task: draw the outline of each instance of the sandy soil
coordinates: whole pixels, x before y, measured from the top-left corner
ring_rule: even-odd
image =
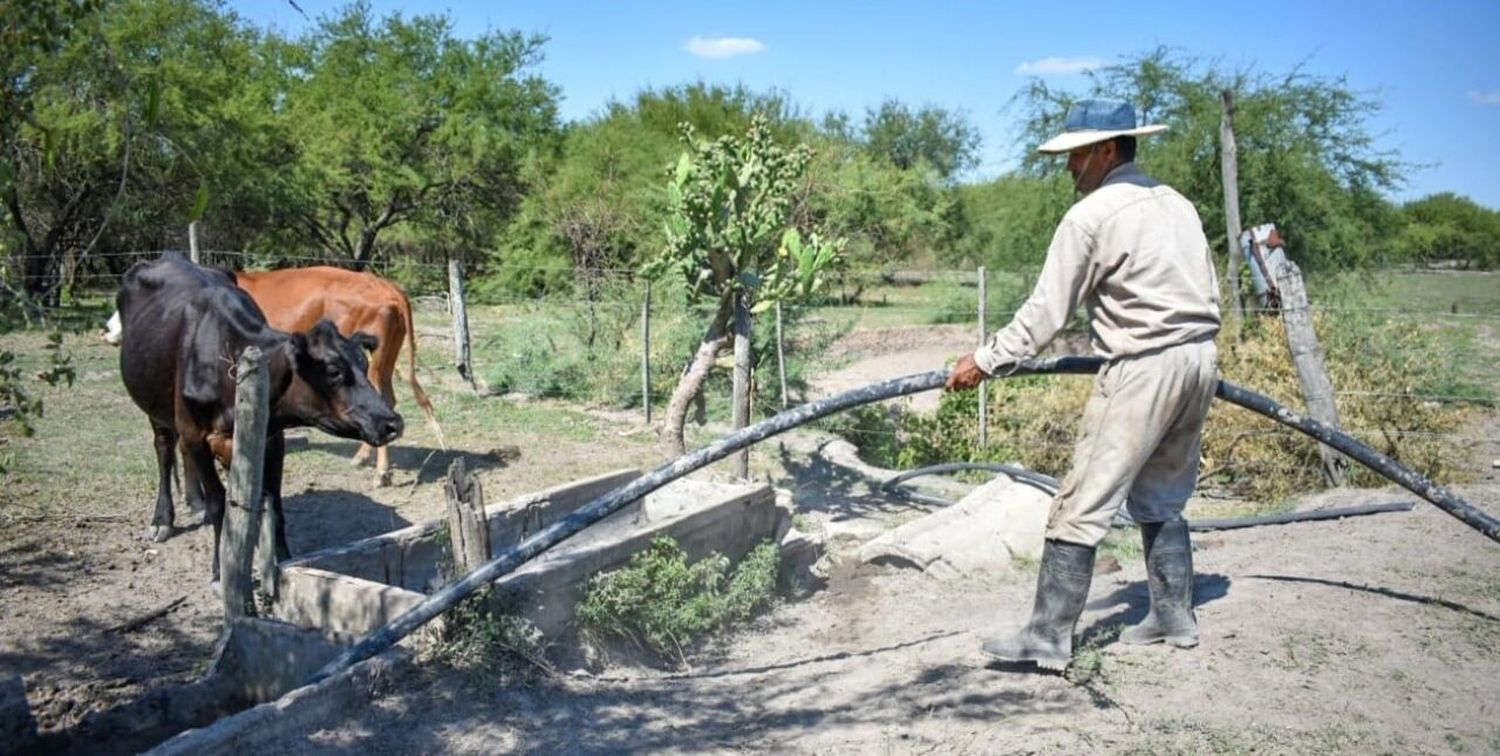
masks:
[[[975,649],[983,638],[1023,623],[1030,606],[1033,579],[936,581],[916,572],[853,565],[846,555],[871,533],[921,514],[877,497],[859,477],[814,455],[816,440],[790,438],[780,444],[782,485],[799,492],[799,504],[823,525],[834,553],[828,578],[753,625],[693,657],[688,670],[669,672],[625,663],[594,673],[535,674],[501,683],[429,670],[399,683],[345,722],[287,735],[281,748],[298,753],[721,751],[1067,753],[1334,753],[1500,751],[1493,701],[1500,692],[1500,547],[1425,502],[1411,512],[1196,535],[1196,593],[1203,643],[1191,651],[1129,647],[1113,642],[1119,628],[1142,618],[1148,601],[1139,560],[1097,577],[1080,627],[1084,649],[1067,678],[987,665]],[[841,343],[850,364],[816,384],[826,390],[941,367],[943,358],[966,349],[966,335],[896,328]],[[1500,443],[1479,443],[1464,462],[1481,479],[1459,493],[1493,514],[1500,514],[1500,485],[1489,462],[1500,457]],[[1305,509],[1417,499],[1396,488],[1329,492],[1298,502]],[[1500,419],[1492,413],[1467,432],[1474,438],[1500,438]]]
[[[867,534],[920,513],[873,494],[864,481],[809,454],[816,441],[793,438],[758,451],[759,467],[791,491],[831,537],[832,574],[754,624],[689,658],[689,670],[670,672],[622,663],[591,673],[532,674],[489,684],[433,666],[396,681],[364,708],[314,730],[288,733],[277,751],[296,753],[704,751],[1077,753],[1082,752],[1500,752],[1495,713],[1500,673],[1500,547],[1424,502],[1411,513],[1233,531],[1199,537],[1197,599],[1204,644],[1191,651],[1125,647],[1111,641],[1116,628],[1144,615],[1146,600],[1139,560],[1097,577],[1081,627],[1087,647],[1070,679],[988,667],[975,650],[981,638],[1025,621],[1032,579],[938,581],[900,570],[857,567],[837,557]],[[208,534],[190,530],[161,545],[138,540],[150,490],[78,493],[80,517],[11,522],[0,540],[0,669],[21,672],[43,728],[64,731],[86,713],[131,700],[153,686],[189,681],[204,670],[219,628],[220,605],[205,581]],[[523,449],[519,458],[494,453],[498,438],[458,436],[455,450],[438,453],[415,426],[408,451],[396,454],[396,487],[371,491],[367,473],[341,461],[354,446],[315,436],[288,477],[287,497],[296,553],[438,516],[442,502],[439,477],[455,454],[484,461],[485,488],[499,498],[620,464],[648,464],[652,456],[640,447],[503,438]],[[844,346],[851,360],[842,377],[861,382],[937,368],[971,342],[956,327],[951,344],[914,331]],[[1481,479],[1459,491],[1473,503],[1500,515],[1500,483],[1488,462],[1500,458],[1500,443],[1476,443],[1469,464]],[[1305,508],[1411,499],[1403,490],[1337,491],[1301,503]],[[177,609],[137,630],[112,633],[109,628],[183,597]],[[102,413],[134,410],[101,388],[83,393]],[[1491,412],[1468,436],[1500,438],[1500,414]],[[639,429],[609,429],[625,439]]]
[[[693,659],[691,672],[671,674],[628,666],[598,674],[540,677],[498,688],[458,675],[415,675],[341,723],[287,737],[279,750],[313,753],[708,751],[1066,753],[1094,752],[1187,753],[1221,752],[1332,753],[1495,751],[1500,745],[1493,709],[1500,666],[1500,548],[1425,504],[1411,513],[1230,532],[1199,538],[1196,593],[1204,643],[1191,651],[1126,647],[1110,640],[1118,624],[1143,617],[1146,601],[1139,562],[1097,578],[1081,626],[1090,670],[1065,678],[987,667],[975,649],[982,638],[1021,621],[1030,601],[1031,583],[935,582],[915,573],[843,567],[807,599],[784,605],[757,625]],[[1404,496],[1396,491],[1348,491],[1316,504],[1393,500]],[[1500,512],[1494,486],[1465,489],[1470,499]]]

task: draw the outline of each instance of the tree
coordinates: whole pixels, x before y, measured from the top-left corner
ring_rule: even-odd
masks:
[[[7,85],[3,181],[4,219],[12,250],[10,274],[30,295],[55,304],[61,289],[94,251],[139,241],[143,232],[156,244],[164,225],[184,227],[188,218],[203,212],[216,189],[269,162],[251,151],[260,141],[242,138],[264,120],[269,100],[251,101],[248,83],[255,78],[254,34],[215,6],[188,0],[144,0],[109,4],[87,13],[73,10],[61,14],[67,21],[52,44],[23,47],[11,64],[25,71]]]
[[[683,428],[689,402],[699,392],[719,352],[729,340],[729,319],[735,318],[736,353],[748,355],[751,314],[764,311],[776,303],[813,292],[821,285],[822,276],[837,260],[843,240],[826,241],[814,233],[806,239],[789,223],[794,199],[812,153],[804,143],[788,149],[776,144],[764,117],[754,116],[744,136],[727,135],[711,141],[700,140],[692,126],[684,123],[682,137],[689,149],[681,155],[668,184],[669,209],[662,252],[642,270],[653,279],[673,269],[679,272],[693,302],[712,298],[716,303],[714,314],[694,357],[671,397],[663,430],[663,445],[669,458],[684,452]],[[736,394],[747,403],[749,397],[737,387]],[[746,417],[743,406],[737,408],[736,417]],[[737,376],[749,365],[736,365]]]
[[[1425,263],[1440,260],[1455,260],[1467,267],[1493,267],[1500,264],[1500,212],[1485,208],[1468,198],[1445,192],[1431,195],[1408,203],[1401,209],[1405,222],[1394,244],[1396,253],[1404,259]]]
[[[862,139],[867,150],[873,155],[883,158],[902,171],[915,170],[925,165],[944,181],[952,181],[959,173],[977,166],[981,138],[978,131],[962,116],[940,108],[930,106],[914,111],[899,100],[887,100],[878,107],[867,110],[862,131]],[[828,121],[830,126],[837,126],[837,119]]]
[[[324,19],[305,41],[290,77],[283,114],[287,128],[300,148],[296,172],[303,226],[322,248],[361,267],[374,257],[378,236],[388,228],[411,221],[436,229],[458,222],[479,232],[508,218],[523,196],[521,172],[527,156],[557,134],[556,87],[526,70],[539,62],[543,37],[489,31],[470,41],[455,37],[446,16],[418,16],[408,20],[398,14],[376,21],[367,2],[358,2]]]
[[[795,217],[799,228],[822,228],[827,234],[847,239],[846,254],[852,268],[867,270],[919,259],[928,261],[955,241],[958,196],[955,189],[933,181],[933,172],[924,162],[911,169],[901,169],[865,150],[860,144],[825,135],[816,140],[816,153],[810,166]]]
[[[1219,93],[1227,89],[1234,93],[1241,213],[1247,224],[1273,220],[1285,231],[1290,254],[1312,266],[1350,266],[1372,261],[1378,250],[1371,242],[1395,231],[1380,193],[1398,186],[1407,167],[1396,153],[1377,148],[1367,120],[1381,108],[1379,102],[1350,88],[1346,78],[1313,76],[1299,67],[1279,76],[1249,69],[1234,71],[1162,47],[1090,73],[1088,90],[1080,95],[1056,91],[1036,79],[1013,100],[1023,132],[1022,173],[1046,178],[1064,171],[1064,161],[1035,153],[1034,145],[1058,132],[1068,105],[1079,97],[1112,97],[1133,103],[1142,122],[1168,124],[1169,132],[1141,140],[1138,157],[1148,172],[1176,188],[1197,205],[1209,238],[1222,248],[1224,207],[1218,160]]]
[[[707,139],[745,131],[754,112],[765,113],[772,132],[780,139],[794,139],[802,128],[783,97],[775,93],[758,94],[745,88],[696,83],[660,89],[646,89],[625,100],[611,102],[602,113],[567,128],[558,153],[548,155],[537,167],[536,188],[523,200],[514,222],[499,235],[496,257],[487,273],[504,289],[527,295],[582,282],[586,288],[595,286],[600,271],[635,271],[660,243],[660,219],[666,211],[666,193],[662,179],[682,150],[679,125],[686,122]]]

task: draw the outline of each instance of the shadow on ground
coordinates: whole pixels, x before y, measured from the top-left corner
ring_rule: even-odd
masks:
[[[879,482],[846,467],[829,461],[818,454],[805,454],[779,445],[776,450],[779,464],[786,472],[798,509],[826,514],[834,521],[903,513],[927,513],[933,511],[938,507],[902,499],[879,491]]]
[[[473,472],[494,469],[502,469],[513,464],[521,458],[521,451],[515,446],[501,447],[480,453],[451,448],[446,450],[428,447],[404,445],[398,441],[389,447],[389,459],[393,472],[415,471],[416,482],[408,481],[401,485],[424,485],[441,481],[455,460],[462,458],[467,469]],[[288,437],[288,451],[314,450],[350,461],[360,446],[355,442],[314,436],[295,443]],[[373,476],[373,454],[370,459],[356,469]]]

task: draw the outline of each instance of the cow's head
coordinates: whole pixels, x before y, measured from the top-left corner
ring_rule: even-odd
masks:
[[[340,437],[360,440],[375,446],[387,444],[401,435],[404,425],[402,417],[389,407],[367,378],[368,364],[364,349],[374,347],[375,337],[357,332],[352,339],[343,337],[330,321],[322,320],[306,332],[290,334],[294,355],[295,377],[277,409],[286,415]]]

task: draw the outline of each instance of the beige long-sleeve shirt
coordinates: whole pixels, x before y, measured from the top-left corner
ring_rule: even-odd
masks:
[[[1178,192],[1146,176],[1131,162],[1114,169],[1096,190],[1079,200],[1066,214],[1055,233],[1036,287],[1008,324],[993,334],[974,354],[975,361],[988,375],[1002,374],[1023,360],[1034,358],[1064,326],[1081,301],[1087,305],[1093,350],[1101,357],[1115,359],[1214,336],[1220,325],[1217,281],[1209,246],[1194,206]]]

